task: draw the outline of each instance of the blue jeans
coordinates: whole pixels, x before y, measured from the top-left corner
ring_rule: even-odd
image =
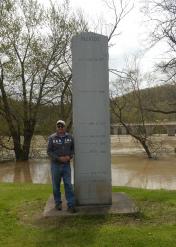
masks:
[[[67,206],[70,207],[74,207],[75,203],[74,193],[73,190],[71,182],[71,169],[70,164],[59,164],[52,162],[51,165],[52,184],[53,188],[53,192],[55,203],[55,204],[59,204],[62,202],[61,199],[61,194],[60,189],[61,179],[63,178],[65,192],[65,196],[67,201]]]

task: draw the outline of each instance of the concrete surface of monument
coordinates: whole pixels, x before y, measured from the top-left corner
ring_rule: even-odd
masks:
[[[109,205],[112,203],[111,182],[111,167],[110,144],[110,130],[109,107],[109,89],[108,66],[108,37],[94,33],[85,32],[78,35],[74,36],[72,40],[72,62],[73,84],[73,122],[75,145],[74,179],[76,200],[77,205],[88,205],[105,204]]]

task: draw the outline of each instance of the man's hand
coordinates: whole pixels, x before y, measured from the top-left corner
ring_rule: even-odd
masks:
[[[67,156],[61,156],[57,159],[60,159],[58,160],[65,163],[66,162],[70,161],[71,157],[70,159],[70,156],[66,155]]]

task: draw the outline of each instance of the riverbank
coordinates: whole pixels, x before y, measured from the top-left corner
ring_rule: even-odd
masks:
[[[77,216],[57,218],[53,219],[41,217],[42,210],[51,192],[51,185],[44,185],[22,184],[6,184],[0,183],[0,190],[1,197],[0,206],[0,246],[12,247],[58,247],[62,246],[67,247],[106,247],[104,246],[112,247],[116,246],[121,247],[149,247],[147,246],[173,247],[175,241],[176,235],[175,227],[176,223],[176,202],[175,191],[153,190],[154,191],[122,187],[113,187],[113,192],[125,192],[134,200],[140,209],[140,213],[134,216],[125,215],[123,216],[116,215],[100,216]]]
[[[117,155],[136,154],[142,154],[146,155],[146,154],[140,143],[135,139],[132,137],[128,135],[112,135],[111,138],[111,154],[113,155]],[[165,134],[156,135],[158,134],[150,136],[149,139],[151,141],[152,145],[152,150],[155,156],[159,158],[163,156],[164,155],[171,155],[175,154],[176,142],[176,137],[174,136],[169,136]]]
[[[141,154],[146,155],[144,150],[140,144],[140,143],[135,140],[135,139],[128,135],[111,135],[110,139],[111,143],[111,155],[122,155]],[[174,155],[176,151],[176,137],[174,136],[169,136],[165,134],[160,134],[162,135],[152,135],[150,138],[151,142],[152,141],[154,156],[158,158],[164,155]],[[39,135],[34,135],[31,143],[30,154],[30,159],[44,159],[48,157],[46,150],[47,148],[47,137],[46,137]],[[0,161],[12,160],[15,159],[15,158],[13,150],[9,150],[1,149],[0,154]],[[12,143],[8,145],[12,145]]]

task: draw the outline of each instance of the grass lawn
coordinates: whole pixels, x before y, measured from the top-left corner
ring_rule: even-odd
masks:
[[[66,216],[58,218],[42,218],[41,213],[46,202],[51,192],[51,185],[15,184],[8,184],[0,183],[0,247],[80,247],[85,246],[96,247],[94,246],[103,247],[129,247],[152,247],[156,246],[161,247],[172,247],[176,246],[176,191],[154,190],[135,189],[123,187],[113,187],[113,191],[117,192],[121,191],[125,192],[134,199],[137,205],[140,209],[140,213],[134,216],[126,215],[121,216],[117,215],[97,216]]]

